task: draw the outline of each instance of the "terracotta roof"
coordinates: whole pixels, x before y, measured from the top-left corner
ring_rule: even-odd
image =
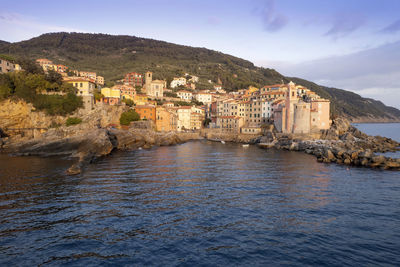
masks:
[[[138,105],[134,107],[136,108],[135,109],[150,108],[155,108],[155,106],[153,105]]]
[[[263,95],[274,95],[281,94],[285,94],[285,92],[279,91],[277,92],[267,92],[260,94]]]
[[[64,76],[63,81],[70,82],[76,82],[81,81],[95,83],[95,81],[89,78],[83,77],[65,77]]]

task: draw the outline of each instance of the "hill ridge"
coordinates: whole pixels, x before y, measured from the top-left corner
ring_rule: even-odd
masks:
[[[309,88],[321,96],[332,101],[332,116],[343,116],[353,119],[364,117],[396,121],[400,121],[400,110],[385,105],[379,101],[362,97],[354,93],[340,89],[322,86],[300,78],[285,76],[273,69],[255,66],[251,61],[206,48],[175,44],[164,41],[126,35],[114,35],[99,33],[76,33],[59,32],[55,33],[46,33],[28,40],[12,43],[0,42],[0,53],[6,53],[17,58],[26,56],[33,59],[41,57],[49,58],[60,64],[65,64],[72,68],[82,70],[95,71],[110,81],[115,81],[121,79],[125,73],[133,71],[141,73],[151,69],[154,73],[154,79],[168,79],[188,73],[201,77],[197,87],[201,89],[213,88],[208,79],[215,83],[220,82],[230,91],[245,88],[251,85],[259,87],[269,84],[293,81]]]

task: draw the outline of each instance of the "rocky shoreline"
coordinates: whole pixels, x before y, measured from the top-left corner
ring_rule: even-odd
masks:
[[[127,129],[103,128],[99,126],[80,125],[51,129],[40,137],[24,141],[5,138],[0,138],[0,152],[21,156],[40,156],[45,157],[62,155],[77,159],[67,171],[68,174],[72,175],[81,173],[85,166],[95,161],[99,158],[108,155],[115,150],[133,150],[141,148],[150,148],[154,146],[163,146],[179,144],[191,140],[205,139],[210,140],[217,140],[230,142],[255,144],[264,149],[277,149],[302,152],[316,156],[318,162],[342,164],[352,166],[358,166],[391,170],[400,170],[400,160],[375,154],[379,153],[400,151],[400,143],[385,137],[366,135],[350,124],[348,120],[340,118],[334,121],[330,129],[314,135],[297,135],[277,133],[272,126],[266,130],[263,136],[217,133],[210,129],[199,132],[189,133],[180,133],[172,132],[160,133],[152,130],[131,128]]]
[[[42,137],[31,140],[19,142],[3,142],[0,147],[2,152],[17,156],[39,156],[43,157],[58,156],[67,156],[76,159],[75,163],[67,170],[67,174],[72,175],[81,173],[85,166],[104,156],[108,155],[115,150],[133,150],[141,148],[150,148],[154,146],[162,146],[173,145],[201,138],[198,133],[158,133],[151,130],[131,129],[126,130],[120,129],[115,129],[97,128],[88,130],[79,126],[73,126],[60,129],[55,129],[45,133]],[[72,131],[74,134],[67,133]]]
[[[295,151],[307,153],[315,156],[318,162],[344,164],[342,165],[357,166],[371,168],[378,168],[388,170],[400,170],[400,159],[386,157],[375,153],[395,152],[400,150],[400,143],[389,138],[378,136],[370,136],[360,131],[356,128],[346,119],[342,118],[335,119],[330,129],[311,135],[302,135],[284,134],[276,132],[272,126],[265,132],[263,136],[246,136],[238,134],[231,134],[221,133],[219,134],[206,132],[202,134],[205,138],[212,140],[218,140],[227,142],[246,143],[257,145],[261,148],[266,149],[273,149]]]
[[[349,123],[346,119],[339,118],[334,121],[330,129],[322,131],[318,139],[312,139],[302,136],[298,136],[278,134],[278,136],[274,136],[272,133],[257,140],[260,147],[265,148],[272,148],[304,152],[315,156],[319,162],[342,164],[352,166],[359,166],[371,168],[377,168],[389,170],[400,170],[400,159],[392,158],[376,154],[377,153],[393,152],[400,151],[400,143],[389,138],[378,136],[370,136],[360,131]]]

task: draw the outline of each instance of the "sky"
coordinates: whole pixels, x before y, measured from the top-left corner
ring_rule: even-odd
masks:
[[[15,42],[32,38],[44,33],[61,31],[118,34],[130,35],[167,41],[173,43],[208,48],[249,60],[256,65],[275,69],[286,76],[305,78],[323,85],[350,90],[363,96],[380,100],[388,105],[400,108],[400,0],[145,0],[81,1],[0,0],[0,40]]]

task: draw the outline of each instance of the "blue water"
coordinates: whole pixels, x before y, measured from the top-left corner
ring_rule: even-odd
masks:
[[[359,123],[353,125],[361,131],[369,135],[377,136],[378,135],[390,138],[399,142],[400,142],[400,123]]]
[[[376,136],[378,135],[390,138],[399,142],[400,142],[400,123],[364,123],[360,124],[354,124],[354,126],[358,128],[361,131],[369,135]],[[400,158],[400,151],[396,151],[398,152],[377,153],[383,155],[387,157]]]
[[[0,266],[52,266],[56,265],[91,266],[138,266],[247,265],[262,266],[269,265],[400,266],[400,173],[317,163],[313,156],[297,152],[265,150],[252,146],[244,148],[240,145],[196,141],[180,145],[129,152],[117,152],[89,166],[82,175],[68,176],[62,174],[71,163],[59,158],[10,158],[0,155]]]

